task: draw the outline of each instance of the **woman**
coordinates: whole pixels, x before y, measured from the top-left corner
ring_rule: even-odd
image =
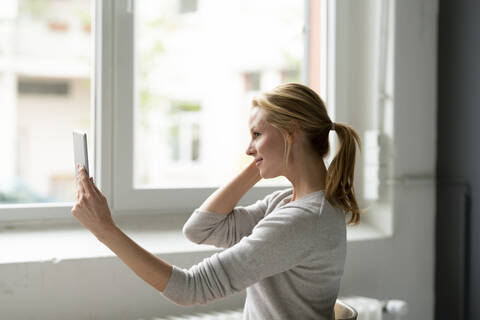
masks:
[[[192,215],[183,228],[184,236],[197,243],[210,244],[228,249],[216,254],[187,270],[172,266],[141,248],[125,235],[114,223],[105,198],[81,168],[78,201],[72,210],[73,215],[102,242],[123,260],[137,275],[162,292],[169,299],[181,305],[204,303],[247,288],[243,319],[333,319],[333,310],[343,272],[346,250],[346,230],[345,215],[350,214],[349,223],[357,224],[360,214],[353,188],[356,145],[360,143],[357,133],[345,124],[333,124],[320,97],[306,86],[291,83],[282,85],[254,99],[249,122],[252,139],[246,151],[255,160],[229,183],[212,194]],[[241,197],[262,178],[271,178],[284,175],[292,184],[292,188],[277,191],[247,207],[235,206]],[[323,160],[329,151],[328,137],[331,129],[339,136],[340,146],[327,171]]]

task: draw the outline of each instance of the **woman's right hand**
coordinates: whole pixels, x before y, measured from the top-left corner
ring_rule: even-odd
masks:
[[[254,174],[258,175],[258,180],[261,180],[262,178],[260,174],[260,170],[258,168],[256,164],[256,160],[254,159],[252,159],[251,163],[243,170],[245,170],[251,171],[252,174]]]
[[[202,210],[217,213],[227,214],[231,212],[238,202],[261,178],[260,173],[253,160],[249,165],[240,172],[231,182],[215,191],[202,205],[199,210]]]

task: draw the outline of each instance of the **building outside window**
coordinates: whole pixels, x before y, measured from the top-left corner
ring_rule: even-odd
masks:
[[[0,146],[2,153],[0,160],[0,204],[50,202],[66,202],[74,200],[75,193],[72,146],[71,142],[72,128],[83,130],[90,134],[90,85],[91,81],[90,76],[92,66],[91,51],[91,5],[90,1],[74,0],[65,1],[45,0],[3,0],[0,14]]]
[[[287,80],[294,80],[305,83],[305,78],[284,77],[284,70],[289,70],[291,74],[299,75],[305,62],[305,3],[291,0],[237,0],[225,1],[219,0],[195,1],[195,9],[188,14],[178,13],[178,0],[143,0],[136,3],[135,14],[136,24],[135,42],[137,91],[136,96],[134,184],[142,188],[182,188],[219,186],[248,163],[249,158],[243,154],[249,140],[248,115],[252,96],[263,90],[268,90]],[[199,107],[185,110],[175,107],[175,102],[180,100],[196,101]],[[276,183],[283,183],[280,178]],[[187,2],[181,1],[182,6]]]

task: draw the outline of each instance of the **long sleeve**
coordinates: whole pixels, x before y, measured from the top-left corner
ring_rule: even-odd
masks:
[[[242,238],[237,244],[204,260],[188,270],[174,267],[171,277],[163,294],[169,299],[181,305],[203,304],[209,301],[223,297],[242,290],[263,279],[290,269],[304,261],[317,243],[313,237],[317,232],[318,216],[308,211],[296,208],[282,208],[262,219],[253,229],[250,235]]]
[[[282,191],[277,191],[249,206],[236,206],[233,211],[228,214],[219,214],[207,211],[195,210],[183,227],[183,233],[187,239],[198,244],[206,244],[213,245],[220,248],[228,248],[236,244],[244,237],[250,234],[255,226],[265,215],[268,207],[272,207],[270,202]]]

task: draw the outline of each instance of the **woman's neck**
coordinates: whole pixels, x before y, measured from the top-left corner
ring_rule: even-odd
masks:
[[[292,166],[287,178],[292,183],[293,191],[292,202],[303,197],[308,194],[321,190],[325,190],[326,186],[326,182],[327,170],[323,160],[316,157],[309,157],[311,158],[304,157],[304,159],[298,159]],[[296,164],[302,164],[300,165],[294,165]]]

